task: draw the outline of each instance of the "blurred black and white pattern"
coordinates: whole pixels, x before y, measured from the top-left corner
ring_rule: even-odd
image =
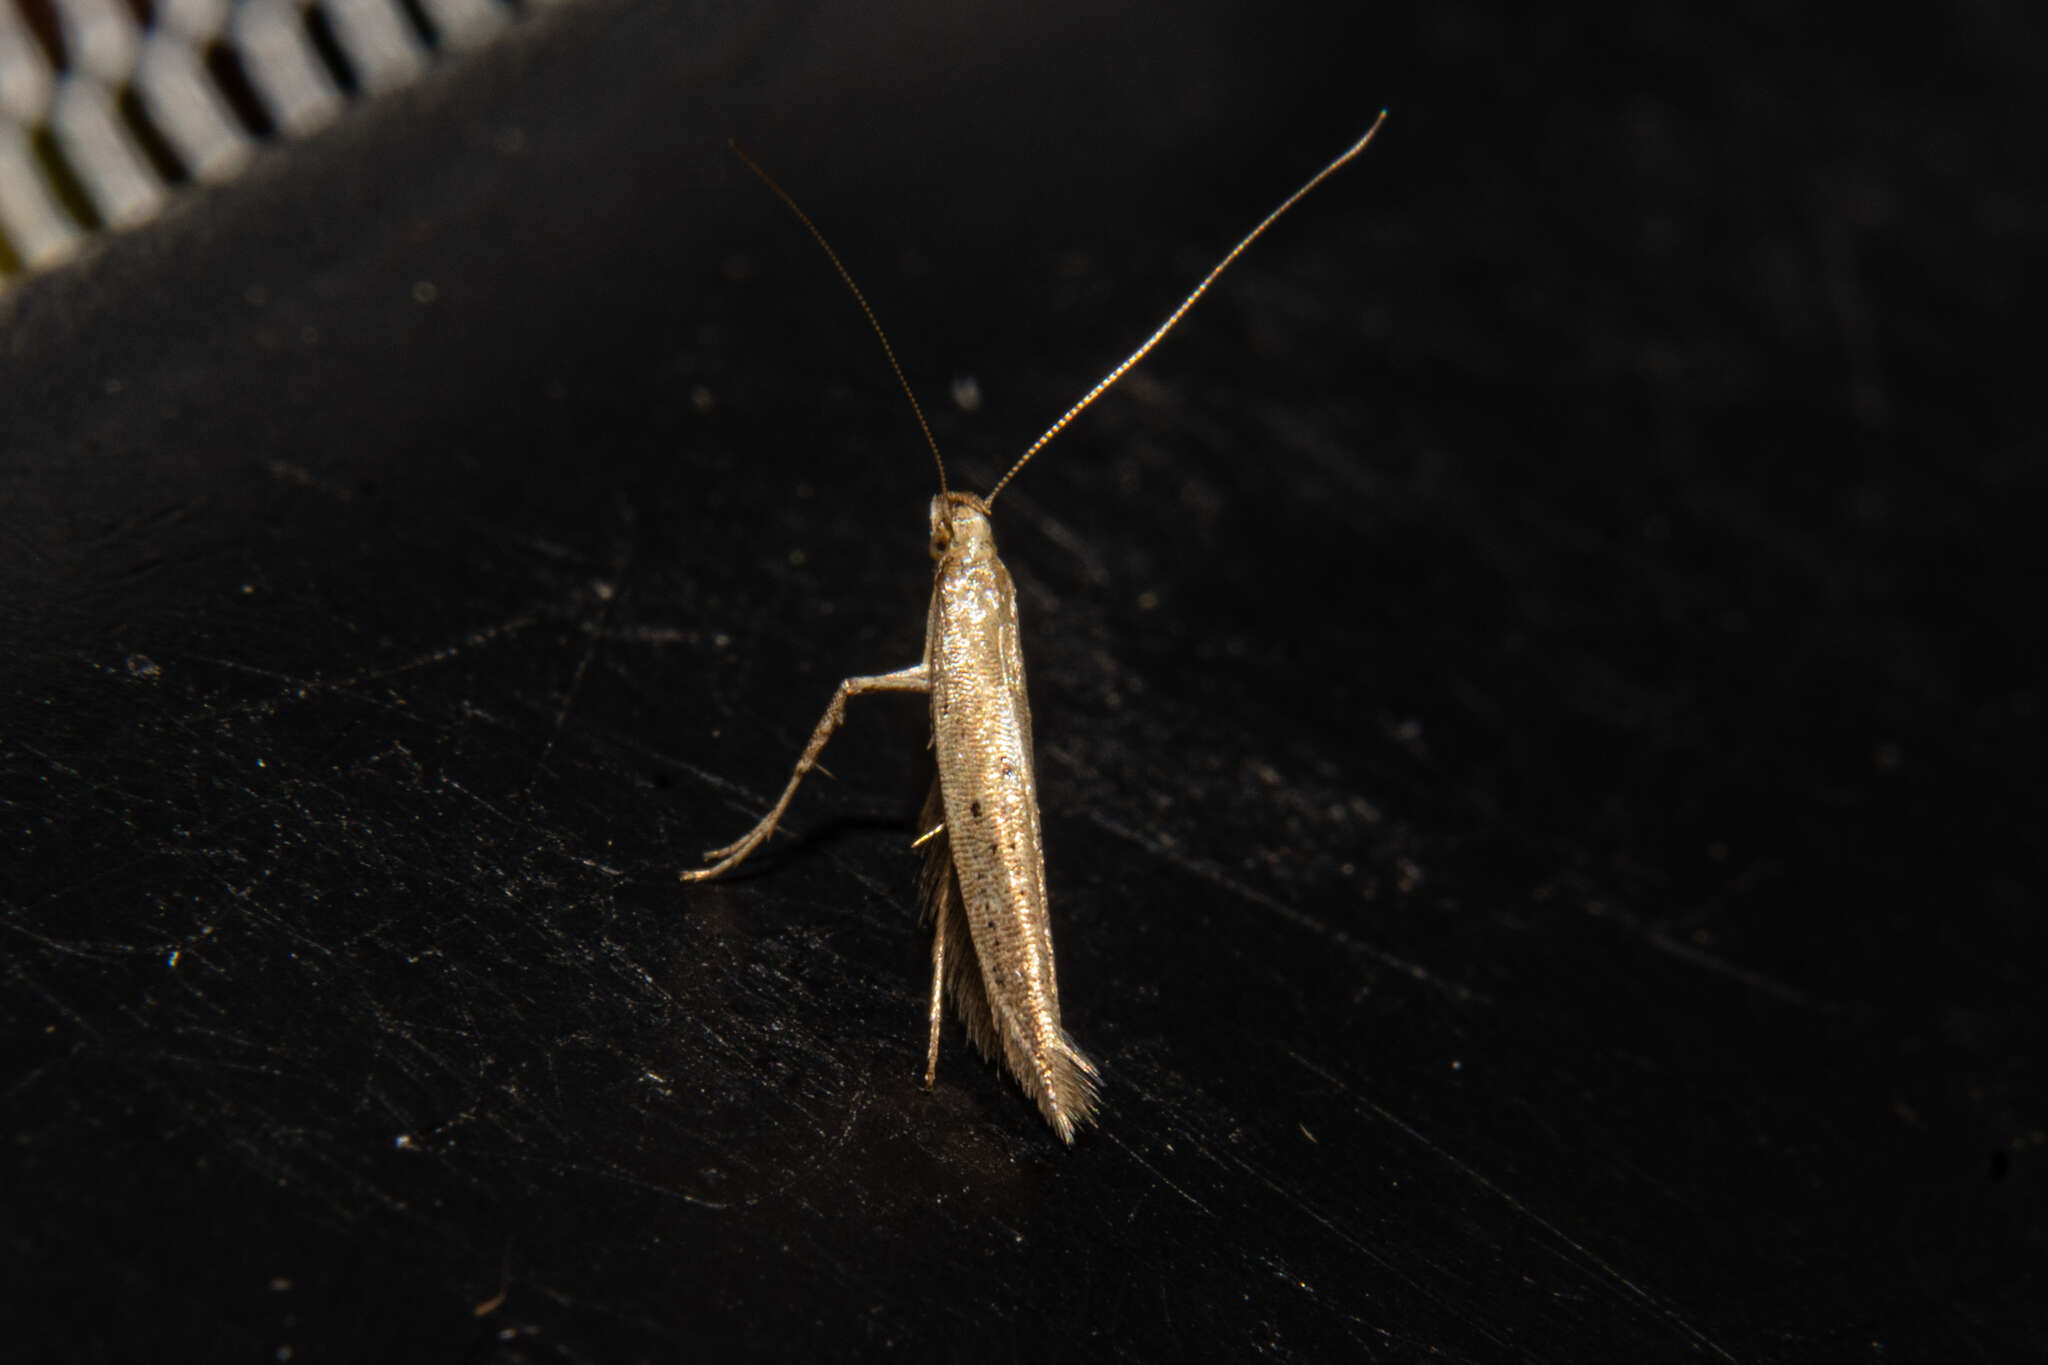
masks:
[[[515,7],[506,0],[0,0],[0,291],[27,274],[63,263],[94,233],[131,227],[152,219],[175,192],[235,177],[261,142],[308,137],[330,124],[351,101],[390,91],[418,78],[432,63],[490,43],[532,0]]]

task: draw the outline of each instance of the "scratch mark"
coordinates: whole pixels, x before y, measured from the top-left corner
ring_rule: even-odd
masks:
[[[442,776],[442,785],[458,793],[475,803],[502,823],[510,827],[523,829],[527,827],[527,822],[512,817],[453,778]]]
[[[324,686],[318,677],[307,678],[234,660],[199,654],[186,654],[181,656],[186,661],[205,664],[278,682],[300,695]],[[265,704],[269,709],[275,709],[279,698]]]
[[[617,1167],[584,1161],[536,1156],[529,1157],[519,1151],[505,1153],[508,1160],[520,1161],[559,1174],[575,1174],[594,1177],[620,1187],[717,1211],[728,1211],[733,1205],[696,1196],[669,1186],[636,1177]]]
[[[615,604],[618,600],[634,551],[634,541],[630,539],[615,561],[610,582],[602,586],[597,594],[600,605],[595,619],[585,624],[586,644],[566,689],[549,738],[534,766],[523,795],[530,797],[563,733],[568,718],[578,698],[591,663],[599,650]]]
[[[835,1156],[847,1145],[858,1119],[865,1108],[870,1093],[868,1084],[864,1081],[857,1090],[851,1102],[846,1119],[837,1137],[816,1164],[821,1165],[828,1159]]]
[[[739,1202],[746,1207],[752,1208],[781,1197],[806,1177],[822,1170],[844,1149],[869,1098],[869,1087],[864,1081],[855,1092],[849,1104],[847,1115],[836,1138],[831,1139],[824,1148],[800,1166],[787,1169],[787,1177],[772,1187],[746,1196]],[[810,1113],[800,1105],[792,1105],[796,1113],[809,1120]],[[813,1123],[812,1128],[823,1136],[825,1130]]]
[[[1213,863],[1190,856],[1151,837],[1125,827],[1094,811],[1088,818],[1100,828],[1296,926],[1331,941],[1351,953],[1368,958],[1445,993],[1462,1003],[1493,1005],[1493,1000],[1482,992],[1440,976],[1420,964],[1367,943],[1326,922],[1234,878]]]
[[[768,804],[754,788],[732,780],[714,771],[689,763],[650,745],[637,734],[599,725],[594,731],[608,742],[636,757],[665,768],[683,773],[711,788],[744,802],[751,802],[761,809]]]
[[[11,989],[25,990],[39,996],[48,1007],[84,1036],[96,1042],[102,1041],[104,1035],[87,1017],[74,1009],[55,993],[24,971],[16,970],[11,973],[13,985]],[[45,1032],[54,1031],[54,1026],[49,1026]]]
[[[900,901],[904,898],[900,889],[894,890],[850,861],[840,860],[847,873],[876,898],[883,901]]]
[[[1050,515],[1035,501],[1012,490],[1008,496],[1010,506],[1029,518],[1043,536],[1055,546],[1065,551],[1080,566],[1085,582],[1098,586],[1109,583],[1112,577],[1101,556],[1070,527]]]
[[[1736,1358],[1654,1294],[1634,1282],[1598,1255],[1401,1118],[1370,1099],[1357,1095],[1339,1078],[1289,1048],[1288,1055],[1299,1064],[1355,1100],[1359,1104],[1507,1205],[1512,1211],[1541,1228],[1630,1295],[1692,1339],[1695,1344],[1733,1365],[1740,1365]]]
[[[83,780],[85,775],[76,768],[66,764],[25,741],[16,738],[13,742],[22,750],[42,760],[57,770],[69,776]]]
[[[1162,1185],[1172,1191],[1207,1216],[1213,1218],[1215,1214],[1197,1199],[1172,1181],[1123,1141],[1105,1130],[1103,1134]]]
[[[1747,968],[1693,945],[1672,937],[1661,930],[1638,926],[1638,933],[1655,948],[1690,964],[1731,979],[1789,1004],[1802,1008],[1814,1008],[1814,1002],[1797,990],[1752,969]]]
[[[1396,1265],[1381,1252],[1361,1241],[1308,1201],[1244,1159],[1232,1155],[1228,1163],[1256,1179],[1275,1194],[1391,1276],[1446,1313],[1466,1321],[1480,1336],[1493,1345],[1505,1347],[1510,1343],[1473,1314],[1468,1304],[1454,1303]],[[1219,1159],[1198,1141],[1197,1145],[1213,1162]],[[1440,1275],[1442,1267],[1432,1266]]]
[[[1180,1129],[1181,1138],[1221,1171],[1235,1170],[1247,1175],[1396,1281],[1451,1316],[1470,1321],[1473,1329],[1489,1342],[1503,1348],[1510,1343],[1487,1328],[1486,1324],[1472,1317],[1469,1305],[1451,1302],[1341,1226],[1335,1219],[1246,1159],[1234,1153],[1221,1155],[1192,1131],[1184,1127]],[[1170,1109],[1171,1103],[1132,1080],[1128,1082],[1143,1101]],[[1101,1134],[1122,1148],[1124,1144],[1111,1132]],[[1163,1183],[1194,1203],[1190,1197],[1159,1177]],[[1158,1176],[1148,1164],[1145,1168]]]
[[[454,658],[466,650],[482,646],[503,637],[519,633],[537,623],[540,618],[539,613],[530,611],[513,617],[499,624],[474,631],[451,644],[422,654],[394,666],[367,670],[326,685],[333,688],[348,689],[383,680]]]
[[[1725,977],[1798,1008],[1835,1008],[1814,1001],[1796,989],[1753,969],[1745,967],[1644,922],[1636,916],[1609,903],[1589,902],[1585,908],[1594,918],[1608,921],[1651,946],[1688,964]]]
[[[1279,450],[1287,452],[1286,467],[1298,472],[1300,465],[1311,465],[1350,495],[1351,499],[1364,504],[1384,495],[1385,480],[1358,460],[1352,445],[1323,436],[1319,423],[1304,419],[1291,407],[1265,406],[1255,409],[1256,420],[1263,425]]]
[[[361,688],[458,657],[466,651],[515,635],[539,623],[546,613],[530,609],[494,625],[472,631],[449,644],[425,652],[394,665],[375,667],[334,680],[294,674],[209,655],[188,654],[181,656],[185,660],[262,678],[283,685],[280,695],[241,708],[229,714],[275,714],[287,701],[304,700],[321,693],[354,696],[374,704],[382,700],[359,692]],[[577,675],[579,682],[583,671],[580,666]]]
[[[605,638],[625,642],[657,645],[679,643],[695,645],[701,643],[702,632],[679,627],[641,626],[630,629],[623,629],[606,633]]]

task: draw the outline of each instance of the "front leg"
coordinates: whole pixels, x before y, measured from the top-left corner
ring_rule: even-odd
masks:
[[[717,877],[738,865],[772,834],[804,777],[817,765],[817,758],[843,719],[848,698],[868,692],[928,692],[930,687],[928,667],[922,663],[888,674],[843,679],[818,724],[778,802],[752,830],[732,844],[709,851],[705,856],[713,865],[679,873],[683,882],[699,881]]]

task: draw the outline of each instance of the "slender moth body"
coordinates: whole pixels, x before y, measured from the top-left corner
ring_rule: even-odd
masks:
[[[1039,450],[1155,347],[1240,253],[1310,190],[1365,149],[1387,116],[1384,109],[1365,134],[1284,200],[1226,254],[1140,347],[1095,385],[1028,448],[985,496],[949,490],[936,441],[874,312],[821,232],[777,183],[734,144],[733,150],[795,214],[826,253],[873,326],[938,463],[940,491],[930,504],[930,553],[936,568],[923,659],[893,673],[843,679],[773,808],[740,840],[705,854],[709,866],[680,873],[683,882],[715,878],[741,863],[773,833],[800,784],[843,719],[848,698],[873,692],[917,692],[929,695],[937,771],[920,824],[926,854],[920,885],[924,916],[934,926],[925,1087],[934,1085],[944,1000],[950,998],[972,1041],[991,1062],[999,1057],[1060,1138],[1067,1143],[1096,1116],[1099,1072],[1062,1028],[1048,908],[1041,822],[1014,585],[995,548],[989,510],[998,494]]]

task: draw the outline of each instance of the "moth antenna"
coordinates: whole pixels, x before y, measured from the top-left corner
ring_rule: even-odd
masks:
[[[855,298],[873,329],[925,436],[938,468],[940,493],[947,492],[946,474],[942,457],[926,418],[876,314],[836,252],[813,221],[775,179],[741,148],[736,139],[729,139],[728,147],[793,213],[823,250]]]
[[[983,498],[984,505],[990,504],[1031,458],[1084,410],[1125,375],[1165,337],[1217,279],[1263,232],[1316,186],[1363,151],[1383,124],[1388,112],[1383,108],[1369,129],[1348,148],[1287,197],[1225,255],[1137,349],[1096,384],[1027,449]]]

